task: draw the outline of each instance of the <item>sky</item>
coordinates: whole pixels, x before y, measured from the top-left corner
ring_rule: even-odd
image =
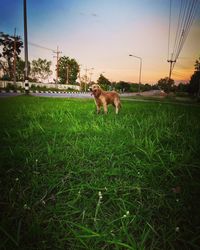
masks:
[[[140,65],[138,58],[130,57],[129,54],[133,54],[142,58],[142,83],[147,83],[154,84],[161,78],[168,76],[169,72],[168,54],[172,53],[177,23],[177,19],[180,7],[181,0],[172,0],[171,25],[171,31],[169,53],[168,48],[169,10],[170,0],[27,0],[28,41],[56,51],[57,45],[62,52],[61,56],[68,56],[76,59],[81,66],[81,74],[84,75],[86,67],[92,74],[92,80],[95,82],[101,73],[111,81],[119,81],[138,82]],[[178,82],[183,81],[188,81],[193,73],[195,60],[200,57],[200,11],[198,10],[189,34],[174,68],[174,72],[172,78]],[[0,0],[0,31],[13,35],[15,27],[17,30],[17,34],[23,38],[23,0]],[[40,48],[29,44],[29,60],[44,58],[52,61],[52,68],[55,78],[55,68],[56,60],[55,55],[52,51]]]

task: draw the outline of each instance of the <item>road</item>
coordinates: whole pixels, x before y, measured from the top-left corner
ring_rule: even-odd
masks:
[[[45,97],[49,97],[64,98],[92,98],[94,97],[90,94],[92,93],[49,93],[45,92],[47,93],[30,93],[31,96]],[[15,96],[24,95],[24,93],[0,93],[0,97],[8,97]],[[125,94],[121,95],[121,97],[124,96],[128,96],[128,95]]]
[[[4,93],[0,92],[0,97],[9,97],[22,95],[22,93],[14,93],[6,92]]]
[[[91,93],[31,93],[32,96],[47,97],[65,98],[94,98],[91,95]]]

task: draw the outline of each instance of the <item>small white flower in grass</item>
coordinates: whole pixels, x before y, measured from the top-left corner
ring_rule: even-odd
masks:
[[[100,190],[98,193],[99,198],[96,206],[96,207],[94,219],[94,223],[97,223],[97,217],[99,210],[101,202],[102,196],[102,194]]]
[[[15,178],[15,181],[18,182],[19,180],[19,178]]]
[[[110,232],[112,236],[115,236],[114,231],[112,229]]]
[[[78,195],[82,194],[81,193],[80,189],[78,192]]]
[[[177,226],[175,229],[176,232],[179,232],[180,230],[179,226],[178,228]]]
[[[109,190],[107,188],[107,187],[104,187],[105,191]]]
[[[176,202],[179,202],[179,199],[176,199]]]
[[[26,210],[30,210],[30,207],[26,204],[24,204],[24,209]]]
[[[140,172],[138,170],[137,174],[140,175]]]
[[[127,213],[123,215],[122,218],[127,218],[130,214],[130,212],[128,211],[125,212]]]
[[[98,192],[99,197],[100,201],[102,199],[102,195],[101,191]]]

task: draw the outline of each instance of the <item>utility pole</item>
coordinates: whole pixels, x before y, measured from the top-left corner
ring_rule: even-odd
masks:
[[[52,53],[56,53],[56,62],[57,60],[56,69],[56,86],[58,84],[58,80],[59,70],[59,56],[61,52],[62,54],[62,51],[59,51],[59,49],[57,45],[57,50]]]
[[[68,63],[66,67],[67,73],[67,84],[69,84],[69,67]]]
[[[87,78],[87,73],[89,69],[86,67],[85,70],[85,92],[86,92]]]
[[[168,60],[166,61],[170,63],[169,77],[169,81],[170,81],[172,72],[172,64],[177,62],[175,61],[177,60]]]
[[[170,67],[168,81],[168,92],[170,92],[170,82],[172,71],[173,63],[176,63],[176,60],[174,60],[170,59],[172,60],[168,60],[166,61],[170,63]]]
[[[90,73],[90,77],[89,84],[91,84],[92,77],[94,68],[91,68],[90,71],[89,75]]]
[[[13,69],[13,82],[15,86],[16,84],[16,27],[14,30],[14,54]]]
[[[25,91],[27,95],[29,93],[29,89],[28,72],[28,40],[27,36],[28,38],[27,31],[27,11],[26,0],[24,0],[24,7],[23,5],[24,9],[24,47],[25,63],[25,70],[24,68],[25,74]]]

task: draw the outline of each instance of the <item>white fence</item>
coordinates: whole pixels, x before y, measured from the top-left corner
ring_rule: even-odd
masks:
[[[76,85],[57,84],[53,83],[41,83],[29,82],[29,86],[31,87],[31,85],[42,87],[50,88],[54,88],[62,90],[73,89],[79,91],[80,91],[80,86]],[[15,84],[11,81],[0,81],[0,88],[6,88],[8,84],[10,84],[14,85]],[[26,87],[23,85],[26,83],[22,82],[16,82],[16,86],[18,87],[22,87],[22,88]]]

